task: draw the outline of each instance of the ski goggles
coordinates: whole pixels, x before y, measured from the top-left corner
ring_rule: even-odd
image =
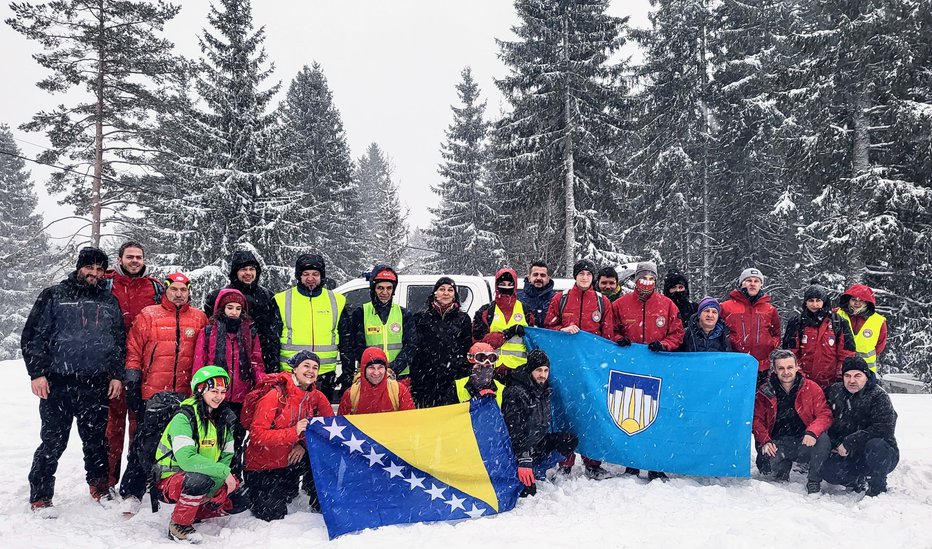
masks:
[[[480,352],[472,354],[472,358],[477,362],[491,362],[493,363],[498,361],[499,355],[494,352]]]

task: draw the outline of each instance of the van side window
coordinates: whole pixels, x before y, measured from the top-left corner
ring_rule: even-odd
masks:
[[[361,306],[370,300],[370,291],[368,287],[358,288],[345,293],[346,301],[345,307],[347,311],[351,311]]]
[[[426,310],[427,306],[427,300],[433,290],[433,285],[409,285],[407,288],[407,294],[406,307],[412,313]],[[462,286],[458,286],[458,291],[461,308],[464,312],[468,311],[473,299],[473,295],[470,288]]]

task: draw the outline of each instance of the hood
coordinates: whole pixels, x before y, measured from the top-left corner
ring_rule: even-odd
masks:
[[[445,276],[438,279],[436,283],[434,284],[433,289],[427,299],[428,308],[432,308],[434,301],[434,294],[439,286],[446,284],[452,285],[454,289],[454,302],[458,308],[461,304],[457,285],[452,278]]]
[[[873,313],[876,307],[876,302],[873,290],[868,286],[861,284],[854,284],[846,290],[839,300],[839,307],[847,313],[849,302],[852,297],[860,299],[866,302],[868,307],[868,316]]]
[[[219,316],[223,315],[221,304],[224,300],[224,297],[233,295],[238,296],[236,301],[240,302],[243,308],[242,315],[248,315],[248,301],[242,293],[238,290],[229,288],[225,288],[220,290],[214,302],[214,316]],[[230,301],[229,297],[225,301]]]
[[[526,363],[513,370],[509,382],[524,386],[528,391],[547,391],[550,387],[550,382],[549,380],[542,386],[535,382],[531,374],[533,369]]]
[[[499,297],[514,298],[517,294],[517,284],[518,280],[516,271],[509,267],[503,267],[498,270],[495,275],[495,296],[497,300]],[[509,296],[501,296],[498,291],[498,281],[502,276],[507,274],[511,276],[512,279],[515,284],[515,293]]]
[[[388,375],[390,369],[386,354],[384,352],[380,347],[367,347],[363,353],[360,362],[360,374],[361,378],[365,379],[365,368],[371,363],[375,361],[380,361],[386,364],[386,375],[378,385],[383,385],[387,383]]]
[[[685,294],[686,299],[688,299],[690,294],[688,278],[683,273],[676,269],[670,269],[666,274],[664,278],[663,291],[663,295],[670,297],[670,288],[677,284],[682,284],[686,287]]]
[[[397,280],[398,276],[397,272],[390,266],[383,264],[375,264],[369,274],[369,280],[370,300],[373,305],[380,303],[376,295],[375,290],[376,282],[375,278],[378,273],[385,271],[389,271],[393,274]],[[393,287],[392,296],[394,296],[398,286],[397,281]]]
[[[254,284],[257,284],[261,276],[262,270],[261,266],[253,253],[248,250],[237,250],[232,253],[230,261],[230,267],[229,278],[232,283],[238,281],[236,274],[238,270],[247,265],[253,265],[256,269],[256,279]]]
[[[131,276],[123,271],[122,266],[116,264],[113,269],[106,270],[104,277],[107,278],[112,278],[117,275],[129,277]],[[145,277],[148,269],[148,265],[143,265],[143,266],[139,274],[131,278],[141,278]]]

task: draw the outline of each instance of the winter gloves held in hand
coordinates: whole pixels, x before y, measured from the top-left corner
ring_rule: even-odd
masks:
[[[631,345],[632,344],[631,340],[625,337],[623,337],[617,341],[617,345],[623,347],[627,347]]]
[[[663,345],[663,344],[658,341],[653,341],[648,345],[648,349],[654,352],[663,352],[667,350]]]
[[[510,339],[516,336],[524,337],[525,333],[524,325],[515,325],[504,330],[502,333],[506,340]]]
[[[521,483],[525,486],[532,486],[536,481],[534,476],[533,469],[529,467],[518,467],[518,477]]]

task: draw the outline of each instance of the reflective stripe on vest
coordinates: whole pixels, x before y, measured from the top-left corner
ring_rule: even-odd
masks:
[[[526,363],[527,349],[521,336],[515,336],[505,341],[498,351],[499,357],[496,366],[504,365],[513,369]],[[523,307],[520,301],[516,300],[511,318],[506,322],[504,319],[504,315],[496,304],[493,310],[493,317],[489,327],[489,332],[504,332],[507,328],[519,325],[528,326]]]
[[[194,397],[190,397],[181,403],[181,406],[186,406],[195,410],[194,416],[197,424],[191,427],[198,432],[192,434],[197,441],[196,450],[197,454],[214,462],[219,462],[222,452],[222,448],[226,441],[220,441],[220,434],[213,422],[206,422],[206,429],[199,416],[196,412],[195,401]],[[170,430],[171,420],[163,432],[155,453],[155,466],[160,478],[166,478],[178,472],[183,471],[174,456],[172,448],[172,437]],[[184,415],[185,423],[189,423],[188,417]],[[177,416],[180,412],[171,419]]]
[[[390,368],[403,347],[403,318],[401,308],[398,304],[392,304],[385,324],[376,312],[374,305],[370,302],[363,304],[365,342],[367,347],[372,346],[380,347],[386,353]],[[409,367],[402,372],[397,372],[397,375],[409,375]]]
[[[319,374],[323,374],[335,371],[339,353],[339,343],[338,324],[345,305],[345,297],[325,289],[317,297],[309,298],[299,293],[296,286],[275,295],[275,299],[282,314],[283,323],[280,358],[283,367],[287,372],[292,369],[286,364],[288,359],[303,350],[315,352],[321,359]]]
[[[459,402],[467,402],[472,398],[466,387],[469,377],[466,377],[455,380],[455,384],[457,396]],[[496,387],[496,401],[500,408],[501,408],[504,389],[505,385],[496,380],[493,380]]]
[[[859,332],[854,334],[854,339],[858,356],[864,359],[872,371],[876,372],[876,347],[879,340],[881,329],[886,320],[884,316],[876,312],[866,319]],[[854,332],[849,314],[842,309],[838,309],[837,314],[848,322]]]

